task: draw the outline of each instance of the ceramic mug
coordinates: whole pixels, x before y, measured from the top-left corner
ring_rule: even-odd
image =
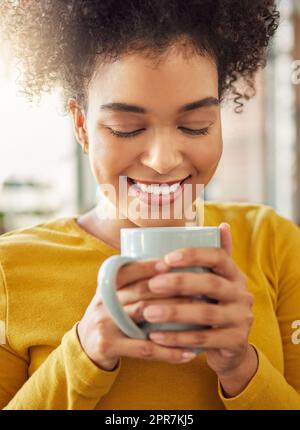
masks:
[[[180,248],[215,247],[220,248],[220,232],[219,227],[207,227],[194,226],[190,227],[167,227],[121,228],[121,251],[120,255],[115,255],[106,259],[101,266],[98,273],[98,284],[103,302],[112,319],[121,330],[125,334],[129,337],[139,339],[149,339],[148,334],[153,331],[172,330],[180,331],[206,329],[211,326],[187,323],[152,323],[145,321],[138,323],[134,322],[123,309],[116,292],[116,279],[117,273],[121,266],[140,260],[155,258],[161,258],[168,253]],[[181,268],[172,268],[168,272],[211,272],[210,268],[192,266]],[[216,303],[216,301],[205,296],[194,296],[195,299],[212,303]],[[190,350],[197,353],[202,352],[202,348],[198,347]]]

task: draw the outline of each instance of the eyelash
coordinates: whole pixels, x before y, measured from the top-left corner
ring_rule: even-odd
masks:
[[[140,133],[140,131],[143,131],[144,129],[135,130],[135,131],[127,133],[114,130],[110,128],[108,128],[109,132],[113,135],[120,138],[127,138],[134,137]],[[202,129],[193,130],[195,129],[190,129],[183,127],[179,127],[179,128],[184,130],[188,133],[187,134],[199,136],[197,135],[208,135],[210,126]]]

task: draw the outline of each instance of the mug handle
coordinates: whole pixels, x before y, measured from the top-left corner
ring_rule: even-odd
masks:
[[[146,340],[147,336],[135,323],[127,314],[119,301],[116,291],[116,279],[118,271],[121,267],[129,263],[137,261],[139,258],[128,257],[119,255],[115,255],[106,259],[101,266],[98,272],[97,282],[99,291],[100,291],[103,302],[109,312],[112,319],[119,328],[129,337],[137,339]]]

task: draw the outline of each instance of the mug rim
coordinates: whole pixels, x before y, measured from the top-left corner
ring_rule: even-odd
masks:
[[[166,226],[162,226],[160,227],[136,227],[132,228],[132,227],[127,228],[125,227],[121,228],[121,231],[142,231],[140,230],[146,231],[150,231],[148,230],[155,231],[163,231],[161,230],[166,229],[169,231],[182,231],[189,230],[187,231],[198,230],[206,230],[206,231],[210,230],[214,231],[220,227],[216,226],[169,226],[171,227]]]

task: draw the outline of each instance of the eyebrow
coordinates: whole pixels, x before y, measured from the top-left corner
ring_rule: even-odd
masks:
[[[110,103],[99,106],[101,111],[122,112],[129,112],[134,113],[145,114],[150,113],[146,109],[140,106],[125,103],[117,102],[113,102],[115,103]],[[206,98],[189,103],[181,107],[178,111],[178,113],[183,113],[189,111],[195,110],[199,108],[206,107],[217,106],[221,103],[217,98],[213,97],[206,97]]]

